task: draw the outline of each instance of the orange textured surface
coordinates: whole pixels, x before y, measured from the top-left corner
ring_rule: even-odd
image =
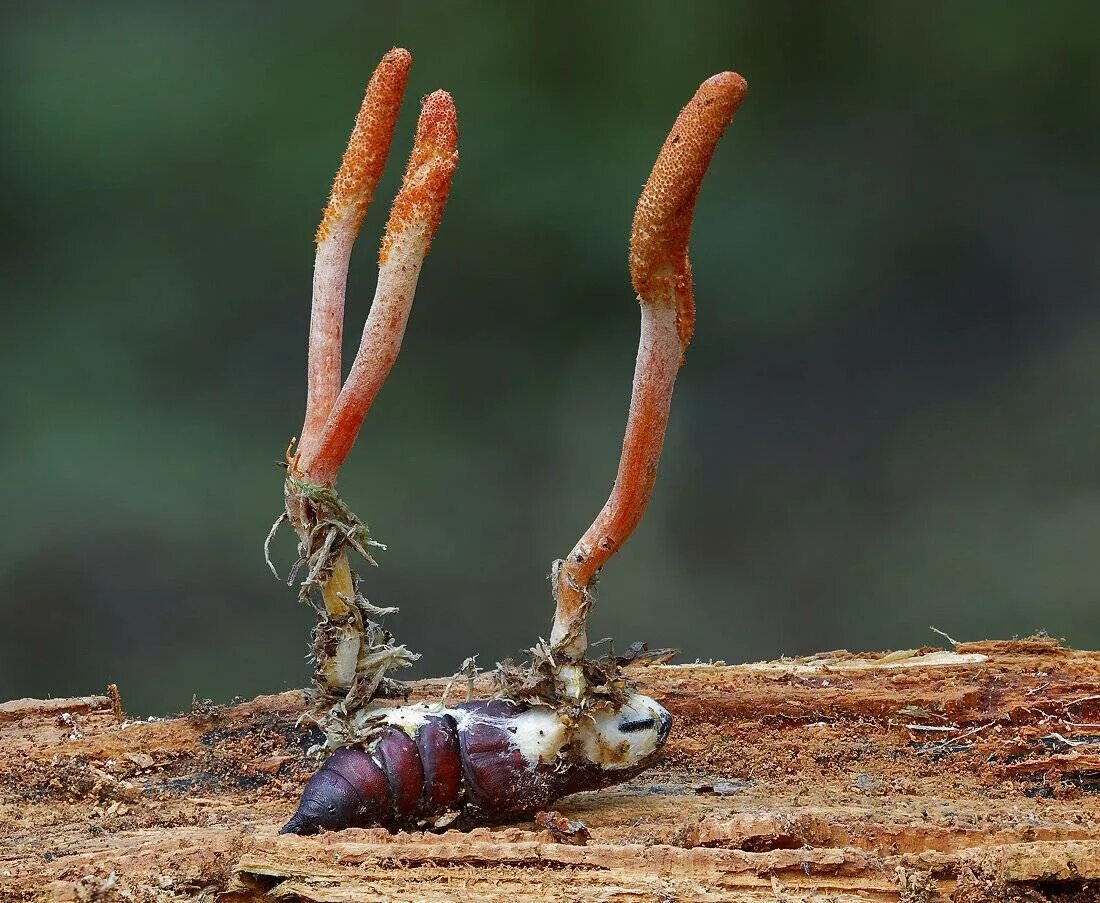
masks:
[[[704,81],[690,102],[682,109],[662,147],[638,202],[633,223],[630,246],[630,269],[633,286],[643,302],[661,303],[666,299],[676,304],[678,329],[682,347],[686,349],[694,329],[694,304],[688,246],[696,199],[715,147],[747,92],[747,82],[738,73],[722,72]]]
[[[372,198],[374,189],[384,169],[412,60],[411,54],[403,48],[393,48],[382,57],[369,82],[316,235],[318,244],[329,235],[336,222],[345,218],[357,232]]]
[[[447,91],[439,90],[423,99],[414,142],[401,188],[396,197],[387,223],[379,254],[380,265],[385,262],[396,243],[411,229],[423,229],[427,239],[422,252],[426,253],[443,213],[457,161],[457,116],[453,99]]]
[[[303,458],[299,465],[311,482],[331,484],[351,449],[364,419],[397,357],[414,298],[419,271],[443,212],[457,160],[457,117],[452,97],[442,89],[424,98],[412,150],[401,188],[396,197],[381,244],[378,286],[355,360],[326,422],[314,454]]]

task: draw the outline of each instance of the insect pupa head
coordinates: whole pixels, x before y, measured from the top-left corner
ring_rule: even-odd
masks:
[[[615,781],[622,779],[619,775],[624,770],[643,770],[657,759],[668,737],[672,723],[672,717],[659,703],[647,696],[635,693],[619,708],[603,708],[590,712],[579,726],[578,733],[579,749],[585,760],[596,766]]]

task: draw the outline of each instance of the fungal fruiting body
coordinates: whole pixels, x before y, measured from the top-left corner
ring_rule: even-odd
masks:
[[[455,706],[371,707],[383,670],[400,660],[404,647],[372,645],[344,548],[362,549],[366,529],[339,501],[331,487],[365,414],[397,354],[419,268],[441,213],[455,159],[454,109],[442,91],[425,100],[413,153],[382,244],[378,290],[352,371],[338,395],[333,395],[330,369],[340,343],[330,321],[342,314],[345,245],[331,255],[342,268],[341,280],[315,280],[315,285],[339,286],[315,295],[310,362],[310,405],[299,455],[289,461],[287,511],[301,538],[301,558],[319,582],[328,616],[316,643],[321,689],[352,685],[347,698],[330,711],[341,730],[329,732],[329,745],[338,747],[306,785],[300,805],[283,832],[306,833],[352,826],[441,827],[461,816],[477,823],[527,816],[568,794],[605,787],[631,778],[658,760],[673,719],[656,701],[634,692],[615,661],[588,660],[586,626],[596,574],[641,521],[652,489],[664,439],[674,382],[693,330],[694,312],[688,244],[696,196],[715,147],[746,91],[742,77],[724,72],[705,81],[674,123],[639,200],[631,238],[630,271],[643,316],[629,415],[615,485],[602,510],[565,560],[555,562],[552,580],[556,608],[550,643],[535,646],[528,668],[497,667],[498,699]],[[339,175],[319,236],[318,269],[326,242],[345,233],[343,210],[357,224],[374,182],[348,202],[336,202],[346,186]],[[376,95],[399,99],[408,54],[382,60],[392,66]],[[354,134],[389,135],[392,120],[368,116]],[[342,170],[371,174],[377,170],[377,153],[365,165],[349,148]]]
[[[345,710],[371,699],[390,669],[406,666],[418,656],[392,643],[392,637],[368,617],[387,611],[372,607],[360,594],[347,554],[352,549],[373,565],[370,546],[383,547],[372,539],[365,524],[341,500],[335,489],[337,475],[354,443],[366,415],[398,356],[422,267],[443,212],[457,160],[457,116],[450,94],[439,90],[423,98],[412,150],[381,241],[377,286],[358,351],[344,380],[341,367],[341,345],[347,276],[352,250],[385,164],[412,60],[409,51],[396,47],[383,56],[369,82],[317,232],[308,353],[306,410],[301,435],[292,454],[288,449],[284,493],[285,511],[272,530],[287,519],[299,536],[298,558],[291,575],[304,574],[299,595],[308,602],[316,590],[321,598],[313,641],[314,681],[322,699],[343,696]]]
[[[442,827],[462,817],[471,822],[482,823],[529,816],[569,793],[598,789],[630,779],[655,762],[667,737],[672,718],[654,699],[633,693],[620,707],[595,710],[576,726],[551,707],[525,705],[499,699],[461,704],[449,708],[420,704],[385,710],[365,710],[360,717],[383,725],[373,728],[374,737],[364,745],[341,748],[332,753],[307,784],[297,811],[282,832],[301,834],[373,825],[391,828]]]
[[[694,302],[688,246],[697,195],[715,148],[748,90],[745,80],[735,72],[722,72],[704,81],[678,116],[660,152],[638,202],[631,231],[630,272],[641,310],[641,330],[629,411],[617,474],[610,496],[595,520],[564,559],[554,562],[552,580],[556,608],[551,638],[552,653],[560,660],[580,660],[587,649],[586,623],[597,573],[630,536],[644,514],[653,487],[663,445],[675,379],[694,330]]]

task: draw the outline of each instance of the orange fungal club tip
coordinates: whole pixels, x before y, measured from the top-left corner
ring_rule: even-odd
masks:
[[[384,168],[412,60],[411,54],[403,48],[393,48],[382,57],[369,82],[316,235],[317,243],[323,242],[331,233],[336,224],[346,218],[353,232],[357,232]]]
[[[457,164],[457,116],[452,96],[444,90],[438,90],[423,99],[414,142],[401,187],[394,201],[379,251],[379,264],[384,264],[398,241],[412,229],[422,229],[426,243],[423,250],[425,254],[442,216],[449,191],[452,175]]]
[[[747,92],[747,82],[735,72],[722,72],[705,80],[689,103],[682,109],[662,147],[637,204],[630,241],[630,270],[633,287],[643,303],[674,303],[677,310],[677,328],[682,348],[686,349],[694,329],[694,304],[688,246],[696,199],[715,147]]]

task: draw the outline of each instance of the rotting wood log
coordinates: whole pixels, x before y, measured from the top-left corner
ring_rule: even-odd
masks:
[[[0,705],[0,899],[5,901],[188,900],[260,901],[482,900],[721,901],[909,902],[1100,901],[1100,653],[1073,651],[1046,637],[869,655],[841,652],[748,665],[655,665],[633,668],[629,675],[677,717],[665,763],[620,788],[563,799],[556,809],[589,830],[553,834],[534,822],[439,834],[354,829],[307,838],[276,834],[317,761],[306,752],[318,736],[297,723],[305,698],[296,690],[225,707],[201,705],[179,718],[120,721],[110,695],[61,700],[20,700]],[[439,699],[444,680],[414,683],[414,699]]]

